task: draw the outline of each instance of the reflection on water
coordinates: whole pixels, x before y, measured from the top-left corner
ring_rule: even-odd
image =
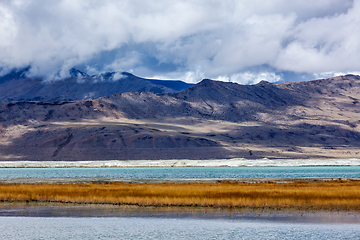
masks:
[[[123,217],[111,218],[47,218],[25,217],[0,217],[0,238],[3,239],[360,239],[360,224],[340,224],[277,222],[265,220],[227,219],[162,218],[141,217],[121,218]]]

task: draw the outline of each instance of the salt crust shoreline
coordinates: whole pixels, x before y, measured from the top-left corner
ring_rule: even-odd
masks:
[[[231,159],[221,159],[199,160],[189,160],[185,159],[175,160],[117,160],[95,161],[0,161],[0,168],[105,168],[120,167],[124,168],[131,167],[290,167],[313,166],[360,166],[360,159],[284,159],[269,159],[265,158],[261,159],[254,159],[235,158]]]

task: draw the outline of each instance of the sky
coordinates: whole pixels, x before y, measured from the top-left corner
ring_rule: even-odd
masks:
[[[75,67],[91,75],[109,71],[130,72],[140,77],[162,79],[178,79],[194,84],[205,78],[235,82],[242,84],[254,84],[262,80],[272,82],[303,81],[348,74],[360,74],[360,0],[192,0],[4,0],[0,0],[0,75],[4,75],[12,69],[31,66],[29,77],[42,76],[49,80],[53,80],[69,76],[69,69]]]

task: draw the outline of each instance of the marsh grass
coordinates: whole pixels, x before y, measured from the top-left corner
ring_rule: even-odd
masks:
[[[0,183],[0,201],[6,202],[15,201],[61,202],[78,203],[100,203],[145,206],[170,206],[199,207],[234,208],[271,208],[282,209],[286,208],[324,210],[343,210],[360,211],[360,181],[340,181],[315,182],[297,181],[299,182],[283,183],[268,182],[254,183],[224,182],[216,183],[114,183],[70,184],[54,184],[50,183],[34,184],[12,184]]]

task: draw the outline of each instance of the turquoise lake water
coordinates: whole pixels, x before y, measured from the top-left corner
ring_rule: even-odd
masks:
[[[360,166],[324,166],[322,167],[199,167],[177,168],[168,167],[160,168],[155,167],[153,168],[0,168],[0,179],[21,178],[45,178],[68,177],[99,177],[133,179],[207,179],[216,178],[220,179],[245,178],[320,178],[324,177],[333,178],[360,178]]]

